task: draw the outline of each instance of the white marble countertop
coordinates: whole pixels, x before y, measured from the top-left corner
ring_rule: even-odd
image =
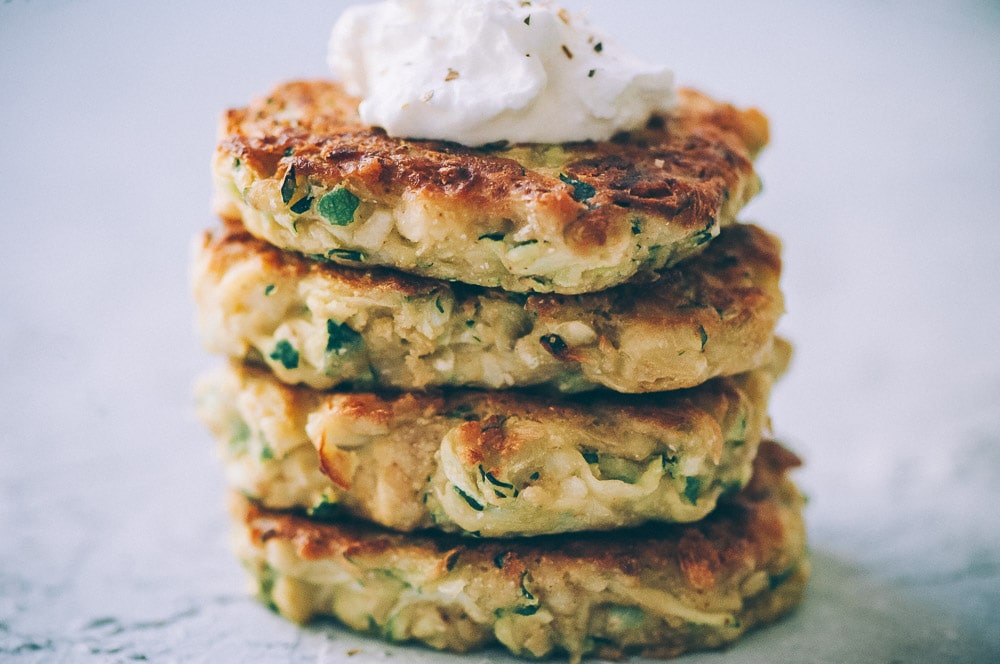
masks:
[[[325,75],[325,41],[343,2],[304,0],[287,3],[197,2],[124,3],[107,0],[0,0],[0,215],[5,241],[0,273],[0,660],[18,662],[245,662],[498,661],[498,652],[460,658],[363,639],[330,624],[297,629],[245,595],[242,570],[228,552],[222,476],[209,437],[192,415],[191,381],[218,360],[203,353],[195,335],[187,280],[188,244],[210,223],[208,163],[218,114],[284,79]],[[788,313],[781,326],[799,349],[792,370],[773,397],[776,432],[807,460],[797,477],[811,498],[807,513],[815,568],[808,595],[797,614],[724,652],[689,656],[685,662],[1000,662],[1000,148],[1000,6],[988,0],[810,3],[594,2],[590,14],[644,56],[672,64],[681,82],[768,112],[774,141],[759,163],[766,189],[745,213],[785,238]]]

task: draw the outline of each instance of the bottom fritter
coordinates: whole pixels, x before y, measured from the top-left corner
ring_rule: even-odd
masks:
[[[442,534],[398,534],[359,521],[316,522],[297,514],[266,510],[242,498],[233,498],[233,514],[238,524],[237,553],[253,576],[261,598],[284,616],[301,623],[318,616],[333,616],[354,630],[373,633],[394,641],[419,641],[437,649],[468,651],[497,641],[517,655],[536,657],[565,652],[574,663],[586,655],[619,656],[630,651],[661,658],[689,650],[718,648],[735,640],[748,629],[777,619],[800,602],[808,575],[801,495],[786,475],[799,459],[775,443],[761,445],[750,484],[702,521],[681,525],[652,525],[625,531],[503,540],[471,539]]]

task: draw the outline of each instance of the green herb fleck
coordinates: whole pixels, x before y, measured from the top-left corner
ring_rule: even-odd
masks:
[[[293,347],[289,341],[283,339],[277,342],[274,351],[269,355],[270,359],[278,361],[288,370],[297,369],[299,361],[299,352]]]
[[[539,607],[536,605],[529,605],[527,606],[520,606],[514,609],[514,612],[519,615],[525,616],[529,616],[533,615],[538,612]]]
[[[522,594],[526,599],[531,600],[535,599],[534,595],[526,588],[525,581],[527,575],[527,571],[522,573],[520,581],[520,586]]]
[[[540,477],[540,473],[536,471],[531,474],[530,479],[533,481],[537,481]]]
[[[793,566],[788,569],[769,577],[769,581],[770,589],[775,589],[785,583],[797,570],[797,566]]]
[[[247,423],[243,419],[238,419],[231,424],[230,433],[228,444],[231,452],[235,454],[246,454],[248,442],[251,436],[251,431]]]
[[[641,233],[643,224],[641,217],[634,217],[631,221],[631,230],[633,235],[637,235]]]
[[[728,481],[721,484],[721,496],[732,496],[738,493],[744,487],[740,481]]]
[[[477,511],[483,511],[484,506],[478,502],[473,498],[466,493],[458,486],[453,486],[453,487],[457,494],[463,498],[469,505],[473,509]]]
[[[505,238],[505,234],[501,232],[496,233],[490,233],[479,236],[477,240],[481,241],[485,239],[493,241],[501,241]]]
[[[591,185],[581,181],[571,178],[564,174],[560,173],[559,179],[573,188],[572,198],[579,202],[583,202],[593,197],[596,193],[596,189]]]
[[[443,314],[445,311],[443,306],[441,302],[441,298],[437,297],[435,301],[435,305],[438,311]]]
[[[338,259],[356,262],[365,262],[366,256],[363,252],[355,250],[339,249],[331,249],[327,254],[326,258],[331,259],[338,258]]]
[[[481,475],[484,479],[495,486],[508,489],[514,489],[514,485],[502,481],[498,479],[490,472],[485,471],[481,464],[479,468]]]
[[[713,239],[716,220],[710,217],[709,221],[703,230],[694,235],[695,246],[699,246],[708,242]]]
[[[329,501],[325,499],[308,510],[308,515],[312,518],[319,520],[335,520],[344,514],[342,508],[338,503]]]
[[[281,193],[282,199],[285,204],[288,204],[294,195],[296,188],[296,178],[294,165],[289,167],[281,186]]]
[[[312,207],[313,197],[309,196],[305,196],[294,204],[290,206],[290,211],[296,214],[301,214],[308,211]]]
[[[704,351],[706,344],[708,340],[708,335],[706,331],[703,326],[699,325],[699,331],[701,343],[701,350]]]
[[[511,552],[505,551],[496,555],[493,560],[495,566],[499,569],[503,569],[506,563],[507,558],[510,556]]]
[[[598,43],[594,45],[594,51],[600,54],[603,50],[603,44],[602,42],[598,42]]]
[[[294,149],[291,147],[289,147],[284,150],[284,156],[287,157],[292,156],[294,153]]]
[[[359,198],[343,186],[339,186],[324,195],[319,201],[317,207],[318,213],[333,225],[344,226],[351,224],[354,220],[354,215],[360,203]]]
[[[276,287],[274,284],[269,284],[265,287],[264,291],[264,295],[266,296],[270,296],[274,291]]]
[[[232,163],[232,168],[237,169],[241,167],[241,159],[238,157],[234,157]]]
[[[685,483],[684,496],[692,505],[696,504],[697,499],[701,488],[701,479],[697,477],[689,476],[685,478]]]
[[[260,457],[261,461],[266,461],[274,459],[274,451],[269,445],[265,444],[262,448],[260,452]]]
[[[346,323],[339,323],[329,318],[326,324],[328,337],[326,348],[326,352],[334,352],[338,355],[342,355],[346,353],[349,347],[361,342],[361,335],[348,326]]]
[[[459,550],[455,549],[446,554],[445,562],[446,570],[448,571],[452,571],[456,565],[458,561],[460,554]]]
[[[582,455],[586,462],[590,464],[598,463],[599,455],[595,452],[583,452]]]
[[[676,477],[676,471],[677,457],[665,454],[661,456],[662,462],[662,468],[666,471],[667,475],[673,479]]]

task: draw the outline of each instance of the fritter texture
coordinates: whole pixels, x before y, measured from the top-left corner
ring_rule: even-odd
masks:
[[[269,366],[282,381],[326,389],[348,384],[356,388],[389,387],[410,390],[452,385],[493,389],[536,385],[568,393],[602,387],[630,393],[670,390],[695,386],[713,377],[751,370],[768,361],[775,328],[784,308],[779,283],[781,265],[779,240],[755,226],[738,224],[727,228],[704,252],[646,284],[626,284],[598,293],[581,295],[519,294],[416,277],[379,269],[360,270],[309,260],[255,239],[238,224],[228,223],[215,233],[206,233],[195,252],[193,284],[203,338],[211,351]]]
[[[397,535],[357,521],[321,523],[288,513],[269,511],[238,497],[232,503],[238,531],[235,545],[264,601],[292,620],[305,623],[315,616],[332,615],[349,627],[396,641],[418,641],[439,649],[467,651],[496,641],[518,655],[541,657],[562,651],[575,663],[588,653],[608,657],[636,651],[649,656],[672,656],[687,650],[722,647],[753,627],[775,620],[799,603],[808,574],[801,497],[785,472],[799,463],[795,456],[772,442],[763,443],[751,484],[705,519],[693,524],[648,527],[605,534],[571,535],[514,540],[474,540],[429,534]]]
[[[286,83],[245,108],[230,110],[223,118],[213,167],[217,192],[216,208],[222,216],[241,218],[251,233],[276,245],[348,265],[390,266],[411,273],[519,292],[583,293],[600,290],[657,271],[701,250],[761,187],[751,159],[768,141],[767,119],[757,110],[742,111],[691,90],[680,91],[680,106],[669,116],[651,118],[645,129],[619,135],[610,141],[547,145],[531,144],[498,145],[475,149],[448,142],[389,138],[383,130],[362,125],[357,114],[357,100],[347,96],[336,83],[323,81]]]
[[[208,377],[199,387],[198,414],[217,438],[232,487],[272,508],[296,508],[317,517],[346,513],[403,531],[430,528],[487,537],[509,537],[632,526],[649,520],[690,522],[708,515],[722,495],[735,493],[747,482],[762,433],[768,426],[767,399],[777,367],[728,378],[719,378],[691,390],[635,396],[599,392],[561,398],[521,392],[456,391],[418,394],[326,393],[283,385],[264,373],[235,364]]]

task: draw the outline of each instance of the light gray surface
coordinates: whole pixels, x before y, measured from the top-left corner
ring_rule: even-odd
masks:
[[[208,164],[218,113],[288,78],[323,75],[326,35],[343,2],[242,3],[0,0],[0,212],[5,238],[0,281],[0,660],[22,662],[156,661],[254,662],[489,661],[498,654],[457,658],[357,638],[333,626],[298,629],[261,608],[244,594],[242,572],[227,551],[222,478],[207,435],[193,419],[189,386],[195,374],[215,363],[197,345],[187,282],[188,247],[194,234],[210,225]],[[782,329],[798,346],[796,362],[772,402],[777,432],[808,461],[797,477],[812,499],[807,511],[816,573],[800,612],[724,653],[691,656],[688,662],[886,662],[997,661],[1000,651],[1000,356],[995,340],[1000,324],[1000,121],[1000,10],[996,2],[741,3],[737,2],[592,2],[592,16],[646,57],[671,63],[681,80],[737,102],[762,106],[772,119],[773,143],[760,161],[766,190],[746,213],[785,238],[788,308]]]

